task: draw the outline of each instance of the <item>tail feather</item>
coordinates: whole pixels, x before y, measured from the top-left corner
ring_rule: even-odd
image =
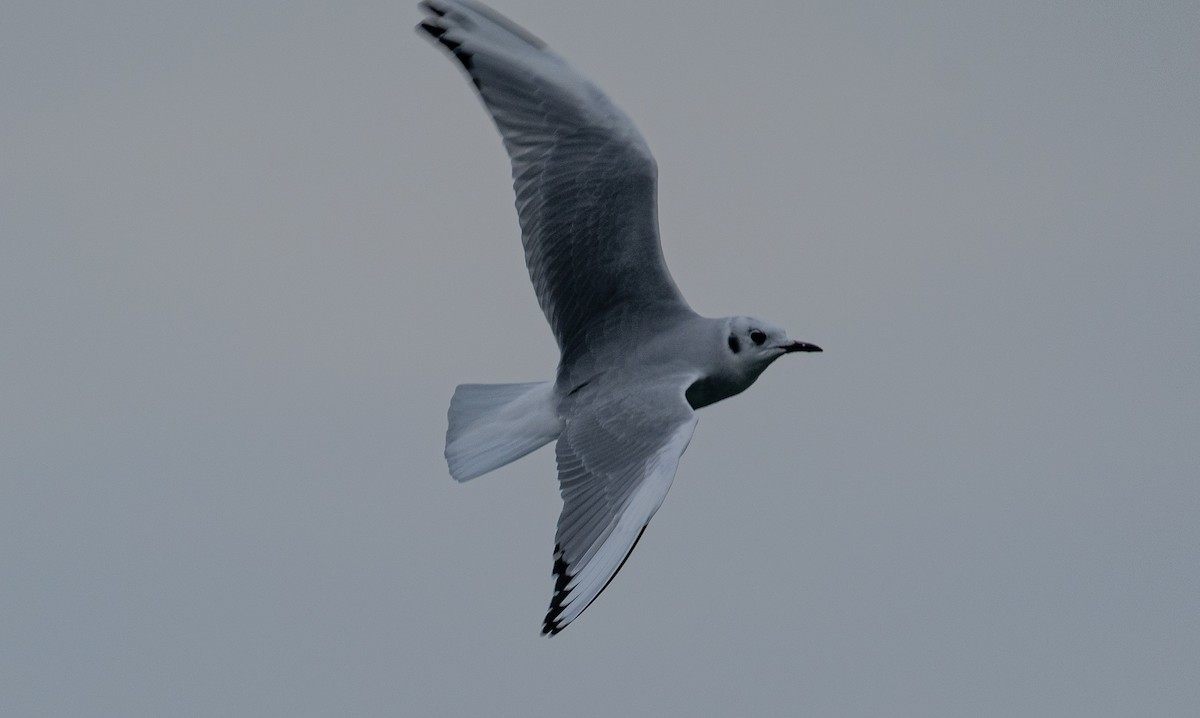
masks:
[[[446,439],[445,455],[452,477],[459,482],[465,482],[514,461],[558,437],[563,427],[562,421],[557,415],[553,381],[521,384],[466,384],[458,386],[452,398],[448,414],[449,424]]]

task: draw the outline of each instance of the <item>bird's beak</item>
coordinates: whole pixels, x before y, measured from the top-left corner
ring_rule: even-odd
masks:
[[[824,351],[820,347],[813,344],[797,341],[782,346],[785,353],[800,352],[820,352]]]

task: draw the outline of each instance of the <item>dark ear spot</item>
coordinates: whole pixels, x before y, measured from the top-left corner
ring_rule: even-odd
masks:
[[[731,351],[736,354],[740,351],[740,342],[735,334],[731,334],[728,338],[728,345]]]

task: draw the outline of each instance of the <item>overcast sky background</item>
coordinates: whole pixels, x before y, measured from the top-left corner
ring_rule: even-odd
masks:
[[[6,7],[0,33],[0,709],[5,716],[796,715],[861,716],[1183,716],[1200,710],[1200,6],[1193,2],[769,3],[504,0],[497,7],[569,57],[635,119],[658,158],[664,251],[682,292],[703,315],[761,315],[827,351],[778,361],[746,394],[704,410],[669,497],[617,581],[559,638],[541,639],[559,498],[549,449],[466,486],[451,481],[441,455],[447,404],[456,383],[548,380],[558,359],[522,263],[507,161],[493,127],[454,64],[411,31],[420,14],[409,2],[19,2]]]

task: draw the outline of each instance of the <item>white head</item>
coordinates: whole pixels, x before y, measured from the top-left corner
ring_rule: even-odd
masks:
[[[811,344],[790,340],[782,328],[769,322],[749,317],[732,317],[728,319],[727,335],[725,339],[726,349],[733,364],[746,366],[752,370],[756,367],[759,372],[776,359],[787,353],[798,352],[821,352],[821,348]]]
[[[715,364],[707,375],[688,388],[688,400],[694,408],[699,408],[739,393],[749,387],[772,362],[787,353],[800,352],[822,352],[821,348],[814,345],[789,339],[783,329],[772,323],[748,317],[728,317],[717,324],[721,329]]]

